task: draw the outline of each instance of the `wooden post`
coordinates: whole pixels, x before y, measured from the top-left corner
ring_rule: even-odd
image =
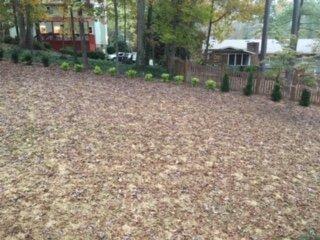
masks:
[[[184,73],[185,81],[188,82],[190,81],[189,76],[190,64],[188,60],[185,60],[184,63]]]
[[[296,92],[298,84],[298,80],[299,76],[298,71],[294,71],[293,73],[293,77],[290,87],[290,96],[289,94],[290,100],[295,101],[296,99]]]
[[[258,72],[255,83],[256,83],[255,86],[254,92],[255,94],[259,94],[260,90],[261,78],[263,77],[262,73]]]

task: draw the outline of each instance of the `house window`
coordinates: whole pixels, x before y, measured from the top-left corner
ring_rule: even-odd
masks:
[[[248,66],[250,63],[250,55],[246,53],[239,53],[237,54],[229,54],[228,57],[228,65],[231,66]]]
[[[242,65],[244,66],[248,66],[249,64],[249,54],[246,54],[246,53],[242,55]]]
[[[229,60],[228,65],[233,66],[235,65],[235,56],[237,55],[233,54],[229,54]]]

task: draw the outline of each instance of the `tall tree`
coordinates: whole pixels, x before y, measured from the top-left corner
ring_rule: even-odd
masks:
[[[119,23],[118,6],[118,0],[112,0],[113,2],[114,9],[113,7],[114,13],[115,30],[115,43],[116,59],[116,65],[118,62],[119,46]]]
[[[137,65],[141,66],[144,65],[145,61],[145,0],[137,0]]]
[[[265,70],[265,62],[264,62],[266,54],[267,48],[268,33],[270,16],[270,9],[272,1],[273,0],[266,0],[265,2],[265,6],[263,22],[263,26],[261,44],[261,52],[259,57],[260,63],[260,69],[263,73]]]
[[[206,40],[205,46],[204,57],[203,62],[206,63],[207,63],[208,59],[208,55],[210,40],[212,28],[213,20],[213,14],[214,4],[214,0],[211,0],[210,13],[209,19],[208,30]]]
[[[88,53],[86,40],[84,23],[83,10],[85,6],[88,7],[89,7],[90,3],[90,0],[86,0],[85,4],[79,4],[78,12],[79,24],[79,31],[81,40],[81,44],[83,63],[85,68],[87,69],[89,68]]]
[[[299,18],[301,18],[301,12],[300,14],[301,6],[301,0],[294,0],[293,3],[292,21],[291,30],[290,47],[294,50],[296,50],[297,46],[298,37],[299,31]]]

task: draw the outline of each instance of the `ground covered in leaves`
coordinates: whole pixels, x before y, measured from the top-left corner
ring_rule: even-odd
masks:
[[[14,65],[7,62],[0,63],[0,239],[284,239],[293,239],[309,229],[314,228],[320,232],[320,107],[302,108],[293,103],[273,103],[267,97],[255,96],[248,98],[236,93],[223,94],[185,85],[177,86],[173,84],[145,82],[141,79],[113,78],[84,73],[63,72],[53,67],[49,69],[35,66]]]

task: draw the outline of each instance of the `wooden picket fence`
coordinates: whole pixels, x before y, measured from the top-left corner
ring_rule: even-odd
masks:
[[[192,77],[197,77],[200,81],[200,85],[204,85],[206,80],[211,79],[216,81],[218,85],[220,84],[224,74],[228,72],[230,84],[230,89],[233,91],[243,91],[244,87],[246,86],[247,82],[248,73],[244,72],[231,72],[219,67],[215,66],[202,65],[194,63],[190,61],[186,61],[176,58],[174,66],[174,75],[183,75],[188,83],[190,82]],[[254,93],[256,94],[271,95],[274,85],[274,80],[261,76],[258,72],[254,76]],[[295,101],[299,101],[301,97],[302,92],[306,87],[301,84],[296,84],[289,86],[284,86],[282,90],[283,97],[290,100]],[[312,103],[320,105],[320,86],[310,89],[311,93],[311,99]]]

